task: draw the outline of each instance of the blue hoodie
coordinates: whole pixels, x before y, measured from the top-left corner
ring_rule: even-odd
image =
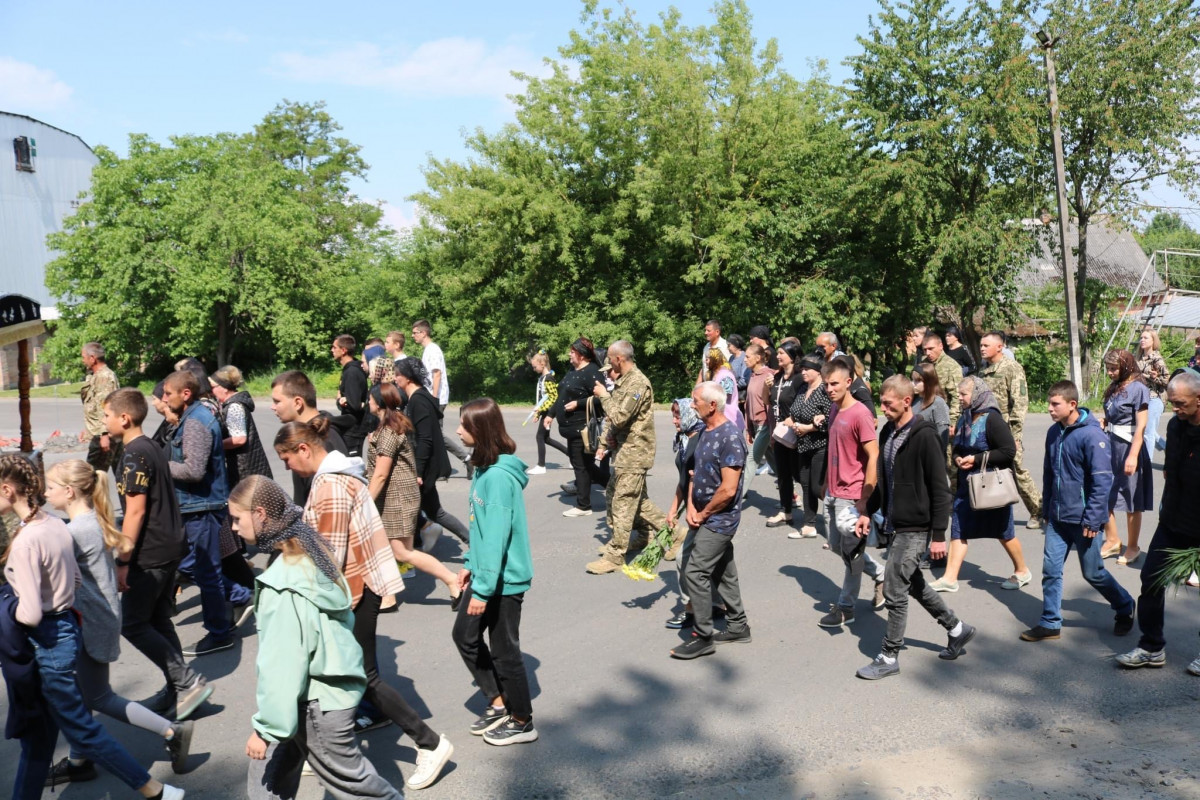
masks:
[[[1079,408],[1079,419],[1073,425],[1053,424],[1047,434],[1043,478],[1043,514],[1051,522],[1079,526],[1096,531],[1102,530],[1109,517],[1108,502],[1113,481],[1110,446],[1107,435],[1088,409]]]
[[[502,454],[493,466],[476,469],[471,485],[469,503],[469,549],[464,558],[464,568],[471,571],[471,591],[475,598],[485,602],[498,595],[515,595],[529,590],[533,576],[532,561],[523,494],[528,478],[525,472],[526,465],[514,455]]]

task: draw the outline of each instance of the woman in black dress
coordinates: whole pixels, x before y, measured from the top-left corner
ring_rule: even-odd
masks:
[[[575,475],[574,490],[576,501],[575,506],[563,512],[566,517],[586,516],[591,514],[591,488],[593,483],[605,485],[608,479],[608,470],[606,466],[596,464],[593,453],[585,451],[582,435],[589,415],[593,417],[603,415],[602,407],[593,394],[595,383],[604,381],[596,362],[596,354],[592,341],[581,336],[571,344],[569,354],[572,370],[564,376],[558,388],[558,397],[554,405],[545,416],[543,422],[547,429],[557,418],[560,433],[567,442],[569,459]]]

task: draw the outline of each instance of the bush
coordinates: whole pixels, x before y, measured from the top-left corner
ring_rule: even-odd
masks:
[[[1031,399],[1044,399],[1051,385],[1067,377],[1068,369],[1067,362],[1068,356],[1066,348],[1062,346],[1049,347],[1044,341],[1036,340],[1015,349],[1015,357],[1025,370]]]

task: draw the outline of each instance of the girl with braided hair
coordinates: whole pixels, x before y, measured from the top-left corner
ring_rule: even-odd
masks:
[[[294,798],[297,793],[306,759],[327,790],[336,798],[401,798],[401,794],[384,780],[362,753],[354,735],[354,714],[367,686],[361,648],[355,643],[351,590],[322,537],[303,520],[304,510],[292,503],[282,488],[269,478],[257,474],[242,480],[230,494],[229,512],[238,536],[264,550],[278,549],[281,554],[256,580],[255,607],[259,639],[257,662],[257,709],[245,751],[250,760],[246,787],[250,798]]]
[[[193,730],[193,721],[173,722],[139,704],[114,693],[109,680],[109,665],[120,657],[121,609],[113,552],[127,558],[133,546],[115,526],[109,496],[109,483],[106,473],[95,470],[87,462],[76,459],[58,463],[47,471],[46,498],[51,506],[68,514],[70,531],[82,581],[76,592],[75,608],[83,618],[76,673],[85,704],[91,710],[154,733],[165,739],[173,770],[177,773],[185,772]],[[87,780],[96,775],[94,766],[73,747],[71,754],[53,766],[50,777],[54,784]]]
[[[43,480],[31,462],[19,455],[0,456],[0,513],[14,513],[22,520],[4,556],[4,573],[17,599],[15,620],[29,629],[27,634],[39,675],[42,696],[49,710],[51,723],[26,732],[21,739],[22,750],[12,797],[17,798],[40,798],[49,772],[58,732],[62,732],[73,750],[82,757],[96,761],[146,798],[183,799],[184,791],[152,779],[147,771],[94,719],[84,703],[75,672],[80,645],[80,625],[73,607],[81,578],[71,534],[64,522],[42,511]]]

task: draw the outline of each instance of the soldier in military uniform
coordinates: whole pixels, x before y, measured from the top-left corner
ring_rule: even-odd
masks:
[[[962,366],[945,352],[943,338],[938,334],[929,330],[922,341],[922,349],[925,354],[925,360],[934,365],[939,381],[947,397],[950,419],[949,438],[952,443],[958,419],[961,413],[961,402],[956,389],[963,378]],[[952,483],[956,472],[954,461],[950,454],[952,445],[948,443],[946,453],[948,473]]]
[[[115,470],[120,462],[122,447],[121,440],[110,438],[103,421],[103,403],[112,392],[120,387],[114,372],[106,364],[104,347],[96,342],[88,342],[81,348],[81,359],[88,374],[80,393],[84,408],[85,430],[80,438],[89,440],[86,461],[97,471],[107,471],[111,466]]]
[[[653,414],[653,391],[649,380],[635,365],[632,344],[620,339],[610,346],[602,370],[616,375],[614,390],[610,393],[600,381],[595,384],[594,395],[600,399],[605,413],[605,420],[600,439],[602,444],[596,455],[597,459],[603,458],[607,449],[616,449],[616,454],[611,461],[612,473],[606,490],[607,518],[612,534],[599,559],[587,565],[587,572],[594,574],[605,574],[619,570],[624,564],[632,532],[635,527],[651,536],[668,524],[665,514],[648,497],[645,476],[654,463],[656,447]]]
[[[1004,355],[1005,337],[1000,331],[992,331],[984,335],[981,341],[981,354],[984,362],[978,374],[987,382],[995,397],[1002,415],[1009,425],[1016,443],[1017,451],[1012,466],[1020,496],[1030,515],[1027,528],[1038,529],[1041,507],[1041,495],[1029,472],[1023,467],[1023,454],[1022,437],[1024,419],[1028,408],[1028,385],[1024,369],[1017,361]]]

